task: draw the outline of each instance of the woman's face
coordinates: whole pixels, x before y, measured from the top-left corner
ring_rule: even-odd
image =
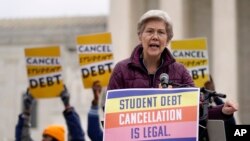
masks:
[[[155,20],[150,20],[145,23],[145,27],[141,33],[139,35],[139,40],[141,41],[143,48],[143,54],[145,58],[150,57],[148,58],[154,57],[159,58],[162,52],[167,45],[167,38],[166,25],[164,21],[157,19],[153,19]]]

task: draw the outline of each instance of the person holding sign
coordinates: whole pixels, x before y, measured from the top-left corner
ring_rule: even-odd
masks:
[[[100,83],[100,81],[94,81],[92,87],[93,94],[93,98],[90,111],[88,113],[88,135],[92,141],[102,141],[103,137],[103,130],[101,129],[99,117],[98,111],[99,107],[98,105],[100,96],[101,95],[102,87]]]
[[[160,83],[160,75],[164,73],[168,74],[169,78],[168,78],[167,82],[174,87],[194,87],[193,81],[188,71],[182,64],[178,63],[172,55],[167,47],[173,36],[173,25],[171,20],[168,14],[161,10],[150,10],[140,17],[138,24],[137,29],[138,36],[140,43],[136,46],[131,55],[130,58],[124,60],[117,63],[112,73],[109,83],[108,90],[116,89],[135,88],[158,88]],[[238,109],[232,104],[225,104],[224,106],[220,106],[213,108],[209,112],[209,117],[213,119],[218,118],[222,119],[225,118],[225,115],[231,115]]]
[[[65,87],[60,96],[63,103],[65,107],[63,114],[67,124],[69,135],[69,139],[73,141],[85,141],[84,136],[84,132],[81,126],[80,119],[78,115],[72,106],[70,106],[70,96],[66,88],[67,87]],[[16,141],[32,141],[29,130],[29,126],[30,114],[32,108],[32,104],[34,100],[28,90],[27,91],[23,97],[23,101],[24,109],[22,113],[19,116],[17,126],[16,124],[15,137]],[[63,126],[61,125],[54,125],[54,124],[46,127],[43,132],[43,141],[66,141],[65,136],[65,130]]]

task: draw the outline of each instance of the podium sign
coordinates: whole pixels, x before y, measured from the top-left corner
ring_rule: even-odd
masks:
[[[147,140],[182,141],[186,140],[191,141],[198,141],[198,132],[199,110],[199,88],[179,88],[177,89],[128,89],[112,90],[108,91],[106,99],[105,111],[104,134],[104,141],[110,141]]]

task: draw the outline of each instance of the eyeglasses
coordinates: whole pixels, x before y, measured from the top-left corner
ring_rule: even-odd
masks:
[[[156,30],[151,28],[147,29],[146,29],[142,32],[149,36],[154,36],[155,34],[159,37],[163,37],[167,36],[167,34],[165,30],[161,29]]]

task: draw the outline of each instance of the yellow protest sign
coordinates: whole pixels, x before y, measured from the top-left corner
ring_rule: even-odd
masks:
[[[196,87],[203,87],[205,82],[209,80],[209,71],[208,54],[207,50],[206,39],[204,38],[196,38],[196,39],[176,40],[172,41],[171,44],[171,51],[173,56],[175,57],[176,61],[182,63],[189,71],[194,81]]]
[[[79,57],[79,63],[81,68],[82,80],[83,84],[85,88],[91,88],[94,81],[99,80],[101,85],[103,86],[107,86],[109,81],[110,76],[113,69],[113,63],[114,65],[112,48],[111,35],[110,33],[97,33],[99,34],[83,35],[79,35],[77,38],[77,50]]]
[[[58,96],[63,89],[62,70],[62,68],[60,60],[60,50],[59,46],[44,46],[46,47],[27,48],[25,49],[26,65],[29,84],[29,90],[33,97],[38,98],[49,98]]]

